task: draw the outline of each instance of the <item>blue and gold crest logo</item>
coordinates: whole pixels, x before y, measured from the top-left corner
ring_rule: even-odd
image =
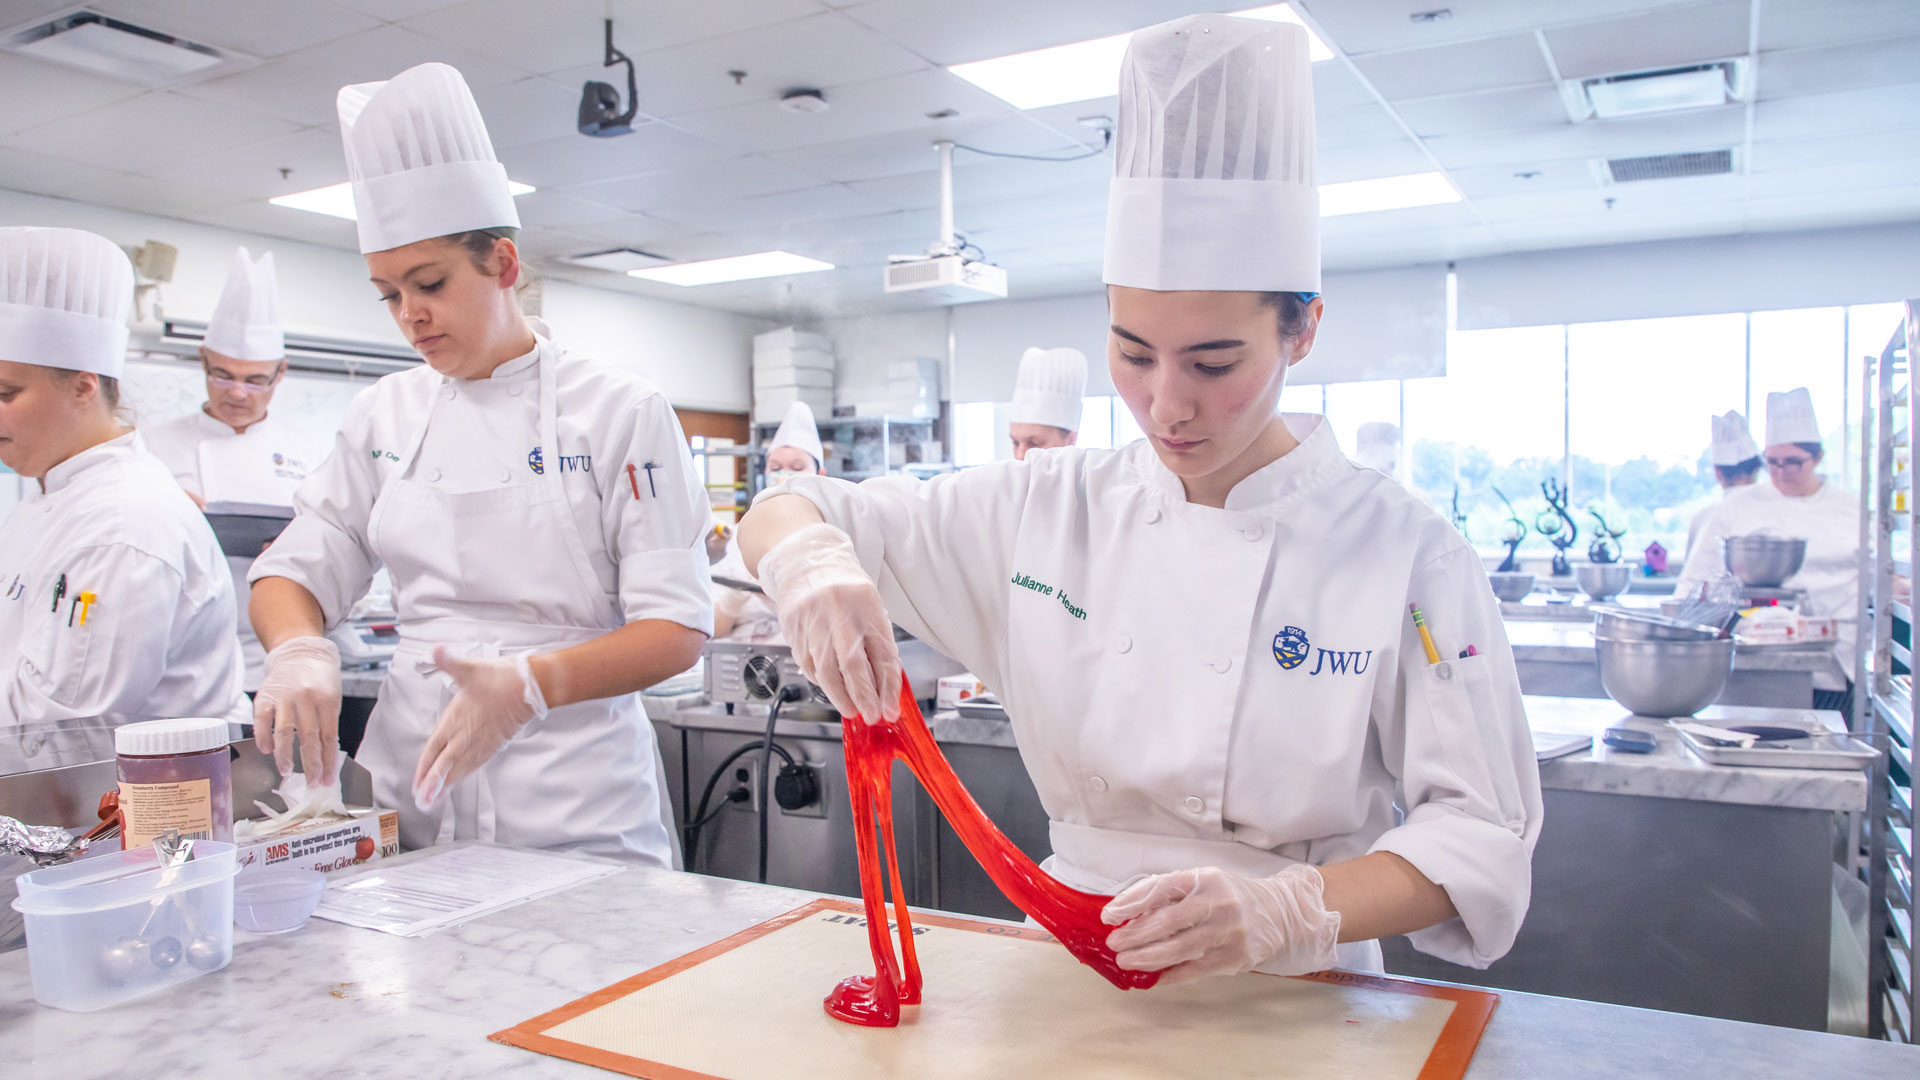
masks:
[[[276,452],[272,456],[273,463],[277,466],[280,466],[285,464],[284,454]]]
[[[1305,661],[1310,651],[1310,642],[1303,629],[1288,625],[1273,639],[1273,656],[1283,670],[1293,670]]]
[[[535,447],[528,454],[527,461],[531,470],[538,475],[544,475],[543,453],[540,447]]]

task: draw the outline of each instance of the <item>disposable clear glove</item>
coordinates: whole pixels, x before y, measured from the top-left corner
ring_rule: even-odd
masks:
[[[294,743],[299,742],[302,763],[311,779],[330,784],[338,774],[337,736],[342,694],[339,649],[332,641],[320,636],[300,636],[284,641],[266,655],[264,678],[256,694],[253,707],[256,743],[262,752],[273,756],[282,777],[293,774]]]
[[[486,765],[526,724],[548,712],[546,701],[524,654],[510,659],[467,659],[451,655],[443,644],[434,648],[434,665],[453,679],[456,691],[432,732],[418,762],[412,788],[416,804],[423,812],[435,809],[450,786]]]
[[[1210,975],[1243,973],[1256,967],[1273,974],[1300,974],[1333,968],[1341,915],[1324,908],[1322,876],[1315,867],[1297,863],[1269,877],[1247,877],[1216,868],[1186,870],[1150,877],[1122,891],[1103,909],[1103,922],[1120,927],[1107,938],[1121,969],[1163,972],[1161,984],[1177,983]]]
[[[819,523],[802,528],[781,541],[764,555],[757,570],[760,582],[778,610],[780,626],[804,675],[824,690],[836,708],[845,715],[858,715],[870,723],[898,721],[902,668],[890,620],[877,587],[861,567],[848,534],[831,524]]]

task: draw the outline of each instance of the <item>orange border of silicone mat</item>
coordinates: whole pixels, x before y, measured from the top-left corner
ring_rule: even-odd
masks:
[[[828,911],[865,916],[864,907],[849,901],[821,898],[517,1025],[489,1036],[489,1040],[644,1080],[725,1080],[711,1075],[591,1047],[545,1034],[551,1028],[820,912]],[[1374,990],[1449,1000],[1455,1005],[1419,1075],[1417,1080],[1462,1080],[1499,1000],[1498,994],[1380,976],[1335,971],[1315,973],[1300,978]],[[913,918],[919,924],[1045,942],[1056,940],[1042,930],[915,912]]]

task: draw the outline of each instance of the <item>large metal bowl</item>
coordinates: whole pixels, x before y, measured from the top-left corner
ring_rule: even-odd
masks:
[[[1610,599],[1625,591],[1630,583],[1633,569],[1630,564],[1612,563],[1585,563],[1574,565],[1574,575],[1579,586],[1591,599],[1602,601]]]
[[[1779,587],[1801,568],[1805,557],[1806,539],[1756,535],[1725,537],[1721,541],[1722,555],[1726,568],[1745,585],[1751,587]]]
[[[1630,640],[1596,636],[1597,663],[1602,686],[1613,700],[1636,714],[1653,717],[1690,716],[1719,699],[1732,673],[1736,642],[1734,638],[1697,641]]]
[[[1503,602],[1517,602],[1522,600],[1532,592],[1536,577],[1530,573],[1512,572],[1494,572],[1489,575],[1493,593]]]
[[[1621,640],[1673,640],[1678,641],[1711,640],[1725,636],[1718,627],[1690,623],[1664,615],[1657,615],[1649,611],[1612,605],[1594,604],[1589,609],[1594,616],[1594,635]]]

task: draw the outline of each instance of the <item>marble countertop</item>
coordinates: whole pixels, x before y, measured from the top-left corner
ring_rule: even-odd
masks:
[[[1634,716],[1611,700],[1530,696],[1523,699],[1529,724],[1536,731],[1593,735],[1592,749],[1540,764],[1541,784],[1546,789],[1647,796],[1746,805],[1832,811],[1863,811],[1867,808],[1868,778],[1864,771],[1767,768],[1709,764],[1694,756],[1663,720]],[[1838,712],[1713,705],[1699,712],[1697,719],[1710,724],[1778,722],[1785,719],[1818,719],[1828,728],[1842,731],[1844,721]],[[1651,754],[1616,751],[1599,741],[1605,729],[1618,725],[1651,733],[1659,744]]]
[[[1569,663],[1595,665],[1595,641],[1590,625],[1548,620],[1509,620],[1503,625],[1517,661]],[[1814,672],[1839,669],[1831,649],[1786,648],[1762,646],[1747,646],[1736,649],[1734,667],[1735,671]]]
[[[459,925],[430,937],[411,939],[315,920],[298,933],[275,937],[238,934],[230,967],[151,997],[92,1014],[65,1013],[33,1002],[25,950],[0,955],[0,1070],[11,1080],[117,1080],[130,1075],[246,1080],[262,1076],[349,1078],[402,1077],[595,1078],[609,1073],[487,1041],[491,1034],[805,903],[812,894],[676,872],[636,868]],[[1738,1076],[1748,1080],[1789,1080],[1826,1075],[1855,1080],[1908,1080],[1920,1072],[1920,1049],[1847,1037],[1504,991],[1468,1074],[1471,1080],[1649,1080],[1688,1076]],[[820,996],[826,987],[796,986],[792,992]]]
[[[1524,700],[1529,723],[1535,730],[1593,735],[1595,743],[1591,750],[1541,764],[1542,788],[1816,810],[1863,811],[1867,806],[1868,781],[1864,772],[1709,765],[1691,754],[1663,721],[1633,716],[1611,700],[1528,696]],[[937,741],[1013,748],[1017,745],[1009,722],[968,717],[946,709],[929,716],[930,727]],[[1765,722],[1816,715],[1814,711],[1731,706],[1711,706],[1698,715],[1705,722]],[[1653,733],[1660,746],[1651,754],[1620,753],[1600,743],[1599,736],[1611,726],[1626,726]],[[1827,726],[1837,729],[1842,722],[1838,712],[1820,714]]]

